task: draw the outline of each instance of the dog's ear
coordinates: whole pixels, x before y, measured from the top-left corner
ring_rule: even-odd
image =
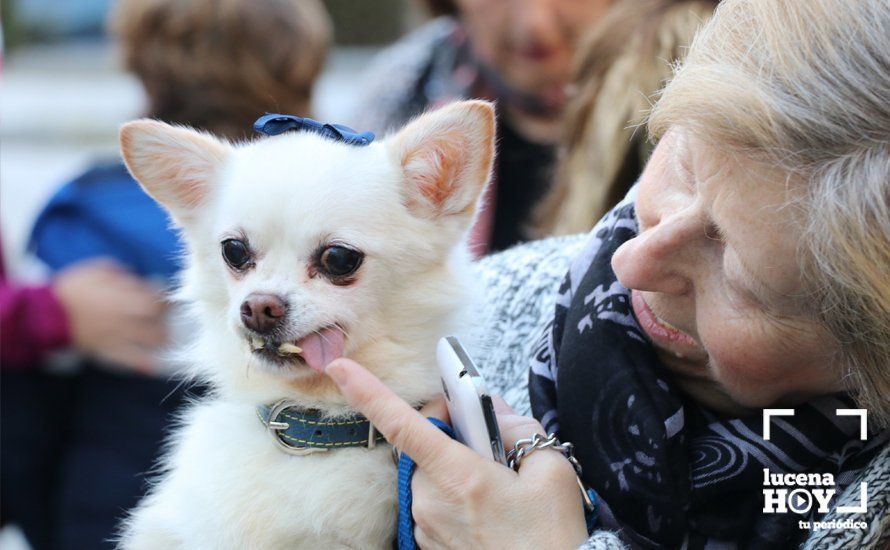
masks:
[[[209,135],[189,128],[174,126],[154,120],[143,119],[125,124],[120,131],[121,150],[126,166],[145,191],[166,208],[178,224],[183,225],[192,221],[197,210],[206,200],[213,177],[231,150],[231,146]]]
[[[436,217],[461,215],[471,219],[481,194],[490,177],[495,151],[495,112],[491,103],[483,101],[461,101],[423,115],[412,121],[389,141],[391,150],[404,173],[407,203],[412,210],[425,217]]]

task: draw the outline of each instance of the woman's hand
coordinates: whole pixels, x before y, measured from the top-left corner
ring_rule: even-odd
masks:
[[[129,273],[107,260],[91,260],[71,267],[58,274],[53,285],[55,294],[67,313],[73,345],[82,351],[116,365],[150,375],[156,370],[159,350],[166,344],[166,303],[161,292],[138,277]]]
[[[437,400],[419,412],[402,400],[363,367],[348,359],[337,359],[326,368],[326,373],[334,380],[349,403],[368,418],[390,443],[409,455],[418,465],[413,482],[413,514],[416,524],[415,536],[421,548],[499,548],[508,547],[575,548],[587,538],[580,493],[573,468],[560,453],[548,449],[536,451],[524,458],[518,473],[479,454],[447,436],[427,421],[424,415],[445,418],[448,413],[442,400]],[[511,449],[517,440],[530,437],[535,433],[545,435],[542,426],[534,419],[517,415],[501,401],[498,421],[505,447]]]

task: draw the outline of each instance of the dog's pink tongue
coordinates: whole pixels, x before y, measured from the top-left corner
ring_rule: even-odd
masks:
[[[327,364],[343,355],[345,343],[343,332],[337,328],[327,327],[317,332],[305,337],[297,342],[297,346],[302,349],[301,355],[308,366],[317,372],[322,373]]]

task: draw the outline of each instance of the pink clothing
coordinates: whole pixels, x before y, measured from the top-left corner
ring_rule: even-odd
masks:
[[[0,364],[4,370],[9,369],[35,367],[48,352],[65,347],[70,343],[70,332],[66,314],[50,286],[39,286],[29,287],[16,285],[7,280],[1,250],[0,252]]]

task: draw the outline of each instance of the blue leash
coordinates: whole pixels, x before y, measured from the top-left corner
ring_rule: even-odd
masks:
[[[401,453],[398,466],[398,550],[416,550],[417,546],[414,536],[415,523],[411,512],[413,501],[411,485],[416,466],[415,462],[405,453]],[[585,511],[585,517],[588,533],[593,531],[598,519],[597,494],[591,489],[586,490],[594,505],[593,511]],[[429,421],[452,439],[455,439],[455,433],[449,425],[438,419],[429,417]]]
[[[415,550],[417,546],[414,536],[415,523],[411,512],[413,499],[411,484],[416,467],[415,462],[405,453],[401,453],[398,466],[398,500],[399,506],[398,515],[398,550]],[[430,417],[429,421],[451,438],[455,440],[455,433],[449,425],[438,419]]]

